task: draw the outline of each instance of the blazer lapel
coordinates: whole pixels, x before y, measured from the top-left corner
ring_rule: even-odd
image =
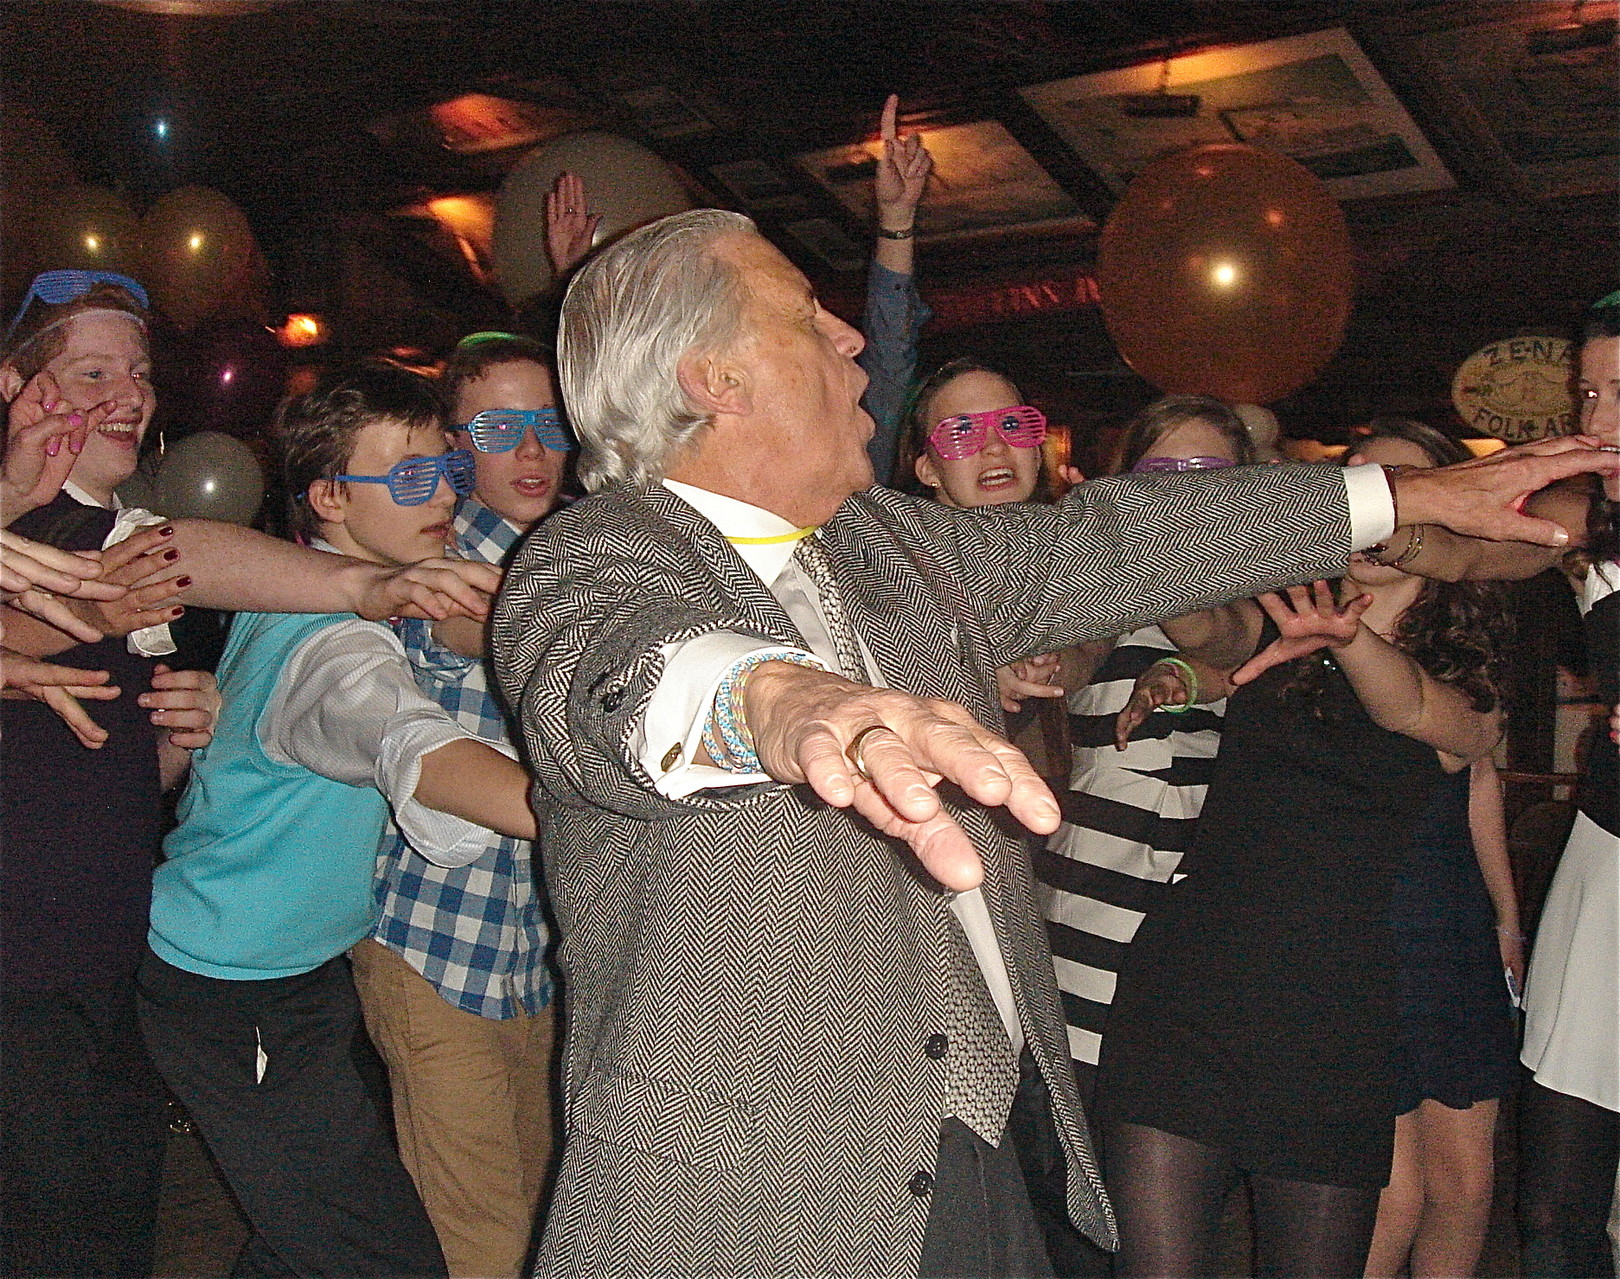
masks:
[[[912,694],[947,698],[968,706],[982,720],[988,710],[985,694],[963,669],[963,657],[973,649],[954,600],[928,572],[928,566],[916,564],[883,524],[866,518],[855,501],[848,501],[821,534],[835,567],[850,620],[876,659],[888,684]]]

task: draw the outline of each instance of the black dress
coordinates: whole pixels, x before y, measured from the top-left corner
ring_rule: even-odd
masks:
[[[1396,883],[1392,913],[1397,969],[1397,1108],[1403,1114],[1430,1098],[1456,1110],[1509,1093],[1518,1075],[1516,1024],[1495,932],[1494,910],[1476,856],[1469,828],[1470,773],[1465,769],[1444,779],[1416,831],[1411,854]]]
[[[1396,977],[1389,917],[1394,879],[1411,851],[1413,833],[1444,774],[1433,748],[1373,724],[1338,668],[1325,658],[1307,658],[1324,666],[1317,691],[1291,690],[1300,662],[1272,669],[1230,699],[1220,755],[1182,881],[1169,887],[1141,927],[1126,957],[1101,1058],[1098,1108],[1102,1120],[1144,1124],[1222,1150],[1243,1170],[1268,1176],[1351,1187],[1382,1187],[1389,1177],[1397,1103],[1393,1063]]]

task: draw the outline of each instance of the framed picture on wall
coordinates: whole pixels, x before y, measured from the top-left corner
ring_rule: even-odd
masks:
[[[1070,226],[1079,231],[1095,229],[1096,224],[997,119],[924,128],[923,139],[934,161],[934,170],[917,216],[918,237],[924,240],[940,240],[1043,226]],[[874,209],[873,184],[882,143],[874,140],[800,154],[794,161],[863,225],[870,225]]]
[[[1588,23],[1570,22],[1571,8],[1524,4],[1495,12],[1492,22],[1389,36],[1380,44],[1415,84],[1419,84],[1459,134],[1458,141],[1483,167],[1486,175],[1519,196],[1536,199],[1597,194],[1615,189],[1620,159],[1620,131],[1616,122],[1620,61],[1612,31],[1616,5],[1589,3],[1581,13]]]
[[[1155,157],[1195,144],[1240,141],[1283,153],[1321,177],[1340,200],[1439,190],[1455,186],[1453,177],[1407,111],[1347,31],[1339,28],[1181,57],[1119,70],[1072,77],[1018,90],[1032,108],[1117,195]],[[1190,98],[1191,113],[1174,115],[1144,110],[1144,97],[1161,91]]]

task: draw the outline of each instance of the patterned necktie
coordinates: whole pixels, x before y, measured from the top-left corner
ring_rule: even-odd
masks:
[[[954,914],[947,909],[945,944],[950,972],[946,1003],[946,1029],[948,1037],[948,1068],[945,1103],[946,1113],[960,1120],[991,1146],[999,1146],[1018,1084],[1018,1068],[1005,1027],[997,1011],[965,934]]]
[[[845,611],[841,593],[824,550],[814,533],[800,540],[794,561],[815,586],[820,597],[820,612],[832,641],[841,673],[847,678],[858,683],[867,683],[869,676],[854,630]]]

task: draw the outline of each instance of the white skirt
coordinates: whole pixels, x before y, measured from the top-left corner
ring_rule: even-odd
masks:
[[[1538,928],[1525,991],[1525,1033],[1521,1059],[1541,1086],[1620,1112],[1620,886],[1620,839],[1579,813],[1552,883]]]

